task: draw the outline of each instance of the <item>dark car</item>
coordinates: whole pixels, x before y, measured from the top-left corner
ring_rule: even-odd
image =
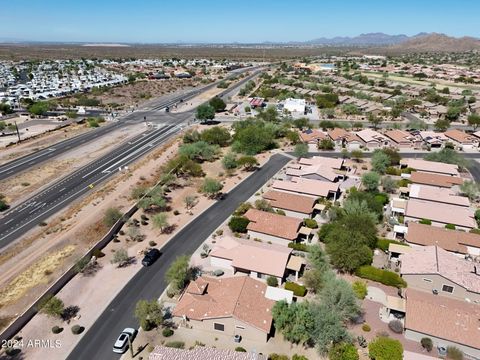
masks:
[[[142,265],[145,266],[149,266],[151,265],[160,257],[161,253],[158,249],[154,248],[152,248],[146,253],[142,261]]]

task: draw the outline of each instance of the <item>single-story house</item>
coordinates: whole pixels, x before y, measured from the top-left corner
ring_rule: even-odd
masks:
[[[315,165],[322,166],[338,170],[343,170],[345,169],[344,165],[345,161],[343,158],[334,158],[318,156],[312,156],[314,157],[306,158],[300,158],[299,163],[300,165],[307,166],[313,166]]]
[[[402,168],[411,168],[419,171],[431,173],[447,175],[454,176],[459,176],[458,165],[431,161],[428,161],[421,159],[406,158],[401,160],[400,164]]]
[[[385,132],[385,136],[389,138],[392,142],[392,146],[400,149],[417,148],[421,146],[421,141],[417,139],[412,135],[408,132],[403,130],[393,129],[395,130],[389,130]]]
[[[442,187],[435,187],[427,185],[413,184],[409,184],[409,197],[412,199],[416,199],[434,202],[454,205],[468,207],[470,206],[470,202],[468,198],[463,196],[458,196],[455,192],[448,188]]]
[[[449,139],[450,138],[446,137],[444,133],[440,133],[432,131],[420,131],[419,134],[420,138],[422,139],[424,143],[432,148],[442,148]]]
[[[175,320],[180,326],[186,326],[214,334],[219,333],[232,337],[238,335],[246,339],[266,342],[272,329],[273,321],[271,311],[275,301],[265,298],[267,284],[247,276],[236,276],[228,278],[215,278],[203,276],[191,282],[181,296],[172,313]]]
[[[210,263],[212,267],[218,267],[231,270],[235,273],[243,273],[258,279],[266,279],[270,276],[276,278],[281,285],[288,271],[287,266],[291,257],[292,249],[281,245],[263,243],[251,240],[247,240],[227,237],[218,240],[210,254]]]
[[[458,348],[465,354],[477,359],[480,358],[480,341],[478,319],[480,319],[480,305],[469,303],[465,301],[434,295],[430,293],[409,288],[406,292],[405,338],[418,342],[425,337],[431,338],[435,347],[443,347],[454,346]]]
[[[295,217],[302,219],[306,218],[310,218],[316,209],[320,211],[321,209],[320,207],[316,208],[316,199],[309,196],[300,195],[279,191],[274,190],[270,190],[265,193],[261,196],[266,200],[268,200],[271,206],[275,209],[284,211],[287,216]]]
[[[439,187],[450,188],[456,185],[460,185],[463,183],[463,179],[457,176],[438,174],[420,171],[416,171],[411,173],[409,180],[415,184],[419,184],[435,186]]]
[[[327,132],[328,137],[335,143],[336,147],[343,147],[344,145],[344,141],[348,133],[345,129],[341,128],[336,128],[332,129],[329,129]]]
[[[478,140],[475,136],[468,134],[463,131],[456,129],[450,129],[445,132],[445,136],[449,138],[455,145],[464,150],[472,149],[478,147]]]
[[[436,295],[449,297],[470,302],[480,303],[480,265],[474,262],[469,261],[443,249],[435,245],[433,246],[416,247],[413,251],[400,255],[399,259],[401,268],[400,273],[403,279],[408,283],[408,287],[430,292]]]
[[[430,220],[434,226],[438,226],[443,227],[448,224],[454,224],[458,229],[469,230],[476,227],[476,222],[474,218],[474,213],[470,208],[466,207],[440,203],[433,203],[429,201],[410,199],[407,203],[405,210],[405,222],[414,221],[418,221],[424,219]]]
[[[164,346],[159,346],[157,345],[149,355],[149,360],[209,360],[221,359],[236,360],[267,360],[264,355],[253,352],[243,352],[227,349],[221,349],[213,347],[201,346],[197,346],[192,349],[182,349]]]
[[[316,129],[308,129],[303,131],[299,131],[299,136],[301,141],[310,145],[314,145],[316,148],[320,141],[328,137],[320,130]]]
[[[298,218],[291,217],[254,209],[249,209],[244,216],[250,221],[247,227],[248,234],[252,238],[257,238],[263,241],[270,241],[273,243],[281,245],[288,245],[288,242],[292,241],[296,241],[299,236],[299,231],[302,226],[303,220]]]
[[[462,255],[468,255],[475,257],[480,255],[480,235],[468,232],[447,229],[411,222],[410,222],[404,239],[412,246],[427,246],[436,245],[445,250]]]
[[[364,129],[355,133],[362,141],[367,148],[372,149],[380,148],[385,147],[391,146],[391,141],[386,137],[378,132],[371,129]]]
[[[339,195],[339,183],[335,183],[331,182],[315,180],[303,178],[294,178],[290,181],[285,181],[277,180],[272,184],[272,188],[276,190],[305,195],[313,197],[316,199],[319,197],[327,198],[331,198],[335,201]]]
[[[290,167],[286,169],[287,180],[298,177],[303,178],[325,181],[335,182],[344,176],[336,172],[331,168],[325,166],[319,165],[312,165],[310,166],[302,166],[299,168]]]
[[[344,141],[345,146],[348,151],[359,150],[363,145],[364,144],[362,140],[354,133],[348,133]]]

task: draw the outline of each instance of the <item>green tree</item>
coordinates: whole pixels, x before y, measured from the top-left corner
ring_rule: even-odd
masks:
[[[256,158],[252,156],[243,156],[239,158],[237,162],[239,166],[241,166],[245,168],[245,170],[249,171],[253,169],[257,166],[259,165],[259,164]]]
[[[331,344],[350,341],[350,337],[339,314],[329,308],[322,303],[318,304],[312,304],[312,308],[310,312],[314,323],[314,327],[311,335],[320,354],[326,354],[331,346]]]
[[[226,128],[220,126],[216,126],[209,129],[203,131],[200,135],[201,140],[205,141],[211,145],[218,145],[222,147],[227,146],[231,140],[231,136],[229,132]]]
[[[209,101],[209,105],[216,111],[214,112],[220,112],[224,111],[226,107],[226,103],[220,97],[216,96]]]
[[[372,113],[371,112],[368,116],[368,120],[373,127],[375,131],[377,129],[382,122],[383,122],[383,118],[375,115]]]
[[[145,331],[149,331],[156,327],[160,326],[163,323],[164,317],[162,306],[156,299],[150,301],[146,300],[139,300],[136,305],[134,314],[143,330]]]
[[[205,178],[200,188],[200,191],[205,194],[212,198],[218,195],[218,193],[222,190],[223,186],[220,182],[212,178]]]
[[[168,218],[168,214],[164,212],[163,212],[153,215],[151,219],[153,224],[154,228],[160,229],[161,233],[162,232],[166,229],[165,228],[169,226]]]
[[[210,120],[214,119],[215,115],[215,110],[211,105],[207,104],[203,104],[199,106],[198,105],[196,112],[196,118],[203,122],[204,121]]]
[[[236,155],[233,153],[230,152],[226,154],[225,155],[222,159],[222,165],[225,170],[231,170],[237,168],[238,166]]]
[[[181,145],[179,149],[179,155],[187,158],[193,160],[201,162],[204,161],[210,161],[214,159],[219,152],[219,148],[218,145],[211,145],[204,141],[198,141],[198,142],[186,144]]]
[[[196,130],[189,129],[184,135],[183,138],[183,143],[187,144],[188,143],[194,143],[200,141],[201,139],[200,133]]]
[[[424,157],[425,160],[445,163],[458,165],[462,169],[467,168],[469,162],[461,155],[454,150],[449,148],[445,148],[437,152],[433,152],[428,154]]]
[[[6,200],[4,195],[2,194],[0,194],[0,212],[4,211],[10,208],[9,207],[9,206]]]
[[[351,273],[361,266],[371,264],[373,257],[372,250],[365,244],[352,237],[352,233],[349,231],[342,228],[337,228],[336,235],[337,240],[330,239],[330,235],[326,240],[326,249],[331,261],[332,265],[339,270]]]
[[[391,165],[390,157],[382,151],[380,150],[375,150],[372,155],[371,162],[373,172],[374,171],[381,174],[384,174],[387,168],[387,167]]]
[[[362,150],[352,150],[350,154],[351,158],[354,160],[358,162],[362,159],[364,155]]]
[[[183,290],[185,288],[189,281],[193,279],[193,273],[189,265],[190,257],[186,255],[183,255],[176,258],[169,267],[165,275],[165,279],[170,285],[173,291],[176,292]]]
[[[295,302],[288,304],[286,301],[282,300],[275,303],[274,307],[272,309],[272,316],[274,320],[274,324],[277,331],[281,332],[285,339],[293,343],[302,344],[309,342],[311,338],[311,332],[313,331],[314,325],[308,302],[303,302],[299,303]]]
[[[277,145],[274,140],[276,135],[274,128],[266,126],[266,123],[262,122],[252,122],[247,120],[247,121],[236,123],[236,129],[234,137],[233,149],[237,152],[243,153],[247,155],[254,155],[269,149],[273,148]]]
[[[116,208],[111,207],[106,210],[103,220],[104,224],[108,227],[112,227],[117,221],[121,219],[123,215],[122,214],[119,210],[120,209]]]
[[[469,125],[472,126],[475,131],[477,128],[480,124],[480,115],[476,113],[473,113],[469,115],[467,119]]]
[[[366,190],[372,192],[376,191],[378,188],[380,179],[380,175],[374,171],[370,171],[362,175],[361,181]]]
[[[387,337],[378,337],[368,345],[369,355],[372,360],[403,360],[403,347],[401,343],[397,340],[392,339]]]
[[[450,127],[450,123],[448,120],[444,119],[438,119],[434,124],[434,126],[435,130],[440,131],[445,131]]]
[[[332,150],[335,148],[335,144],[334,143],[331,139],[326,138],[321,140],[320,141],[318,144],[318,149],[321,150]]]
[[[228,224],[229,228],[235,233],[246,233],[247,231],[247,227],[249,223],[249,221],[246,217],[242,216],[232,216]]]
[[[397,187],[397,181],[396,181],[389,176],[386,176],[382,178],[381,183],[383,190],[384,191],[388,193],[393,193]]]
[[[447,112],[445,116],[447,121],[457,121],[462,111],[462,108],[457,106],[450,106],[449,108],[448,106]]]
[[[297,158],[301,158],[307,156],[308,154],[308,145],[305,143],[298,143],[297,145],[296,143],[294,150],[294,154]]]
[[[34,103],[27,107],[28,112],[33,115],[44,115],[51,109],[51,105],[49,102],[41,101],[37,101],[39,102],[34,102]]]
[[[329,360],[358,360],[359,356],[357,350],[354,345],[353,345],[349,343],[338,343],[334,345],[333,345],[328,354],[329,356]]]
[[[52,295],[43,298],[40,302],[38,306],[38,311],[47,315],[53,317],[61,318],[65,308],[64,304],[62,300]]]
[[[293,120],[293,125],[297,128],[301,130],[307,128],[308,128],[311,126],[309,121],[308,118],[301,118]]]

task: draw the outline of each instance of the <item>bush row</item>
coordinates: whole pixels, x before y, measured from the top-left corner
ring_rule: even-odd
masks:
[[[370,265],[366,265],[358,268],[355,273],[359,277],[379,282],[385,285],[392,286],[399,288],[403,288],[407,286],[407,283],[397,274],[393,272],[376,268]]]

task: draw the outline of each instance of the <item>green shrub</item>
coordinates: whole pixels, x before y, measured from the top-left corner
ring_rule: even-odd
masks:
[[[158,244],[154,241],[152,240],[150,241],[149,242],[149,246],[152,247],[156,246]]]
[[[173,341],[165,343],[165,346],[168,347],[180,349],[184,349],[185,345],[186,344],[182,341]]]
[[[289,242],[288,245],[288,247],[293,249],[297,251],[309,252],[308,251],[308,245],[301,243]]]
[[[85,328],[79,325],[73,325],[71,329],[71,332],[76,335],[81,334],[85,329]]]
[[[463,360],[464,358],[463,353],[461,350],[454,346],[448,346],[447,349],[447,358],[451,360]]]
[[[405,243],[399,242],[399,241],[382,238],[378,238],[376,244],[376,248],[380,249],[386,252],[387,250],[388,252],[389,244],[396,244],[405,246],[409,246]]]
[[[63,328],[58,326],[53,326],[51,330],[52,330],[52,333],[57,334],[61,333],[63,330]]]
[[[433,349],[433,342],[431,338],[425,337],[423,338],[422,338],[420,342],[422,347],[429,352]]]
[[[244,348],[240,346],[237,346],[235,349],[235,351],[240,352],[246,352],[248,351]]]
[[[393,272],[376,268],[370,265],[365,265],[358,268],[355,273],[359,277],[379,282],[385,285],[392,286],[399,288],[403,288],[407,286],[407,283],[397,274]]]
[[[372,360],[403,360],[403,347],[400,341],[386,337],[382,336],[378,337],[369,343],[368,347],[369,355]]]
[[[375,201],[382,204],[382,205],[386,205],[389,201],[389,195],[385,193],[376,193],[374,197]]]
[[[422,219],[418,222],[421,224],[427,225],[431,225],[432,224],[431,220],[426,219]]]
[[[302,355],[295,354],[292,356],[292,360],[308,360],[308,358],[306,356]]]
[[[285,285],[285,289],[293,291],[294,295],[297,296],[302,297],[306,295],[307,291],[306,287],[292,282],[286,282]]]
[[[366,282],[362,281],[356,281],[352,284],[352,288],[355,294],[358,299],[364,299],[366,296],[368,291],[367,290]]]
[[[358,360],[359,356],[357,350],[353,344],[349,343],[345,343],[341,342],[343,343],[338,343],[333,345],[330,349],[328,353],[328,359],[331,360]]]
[[[304,221],[305,226],[311,229],[315,229],[318,228],[318,224],[315,220],[307,218],[305,218]]]
[[[272,353],[268,355],[268,360],[289,360],[289,357],[287,355],[281,354]]]
[[[365,332],[370,332],[371,330],[371,329],[370,325],[367,324],[363,324],[362,326],[362,330]]]
[[[445,225],[445,227],[446,229],[455,230],[456,228],[454,224],[449,224],[451,223]]]
[[[401,174],[401,170],[397,168],[390,166],[386,169],[385,173],[388,175],[393,175],[400,176]]]
[[[234,212],[233,214],[236,216],[241,216],[245,214],[249,209],[253,208],[253,206],[252,204],[248,202],[243,202],[245,203],[241,203]]]
[[[247,227],[249,223],[249,221],[246,217],[240,216],[233,216],[230,220],[228,224],[229,228],[235,233],[246,233],[247,231]]]
[[[174,333],[174,331],[170,328],[164,328],[162,331],[162,335],[165,337],[169,337],[173,335]]]
[[[408,185],[412,183],[409,179],[402,179],[398,181],[398,186],[401,187],[408,187]]]
[[[286,215],[285,211],[281,209],[277,209],[276,212],[278,215],[286,216]]]
[[[277,278],[273,276],[269,276],[267,279],[267,284],[268,286],[277,287],[278,285],[278,280]]]

